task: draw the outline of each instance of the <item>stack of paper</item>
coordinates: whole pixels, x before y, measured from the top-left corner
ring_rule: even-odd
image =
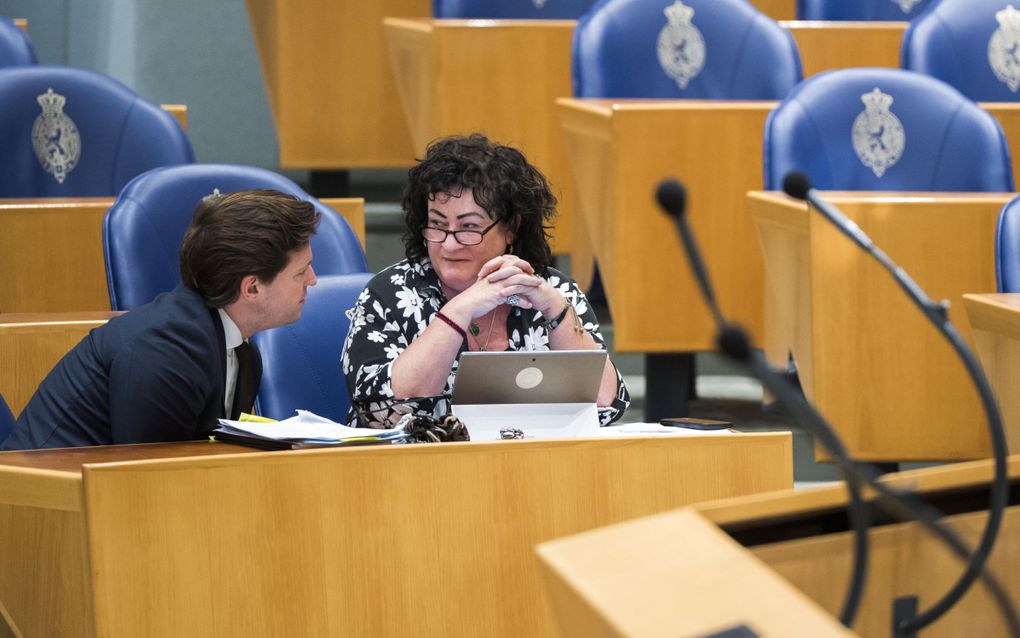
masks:
[[[386,429],[354,428],[338,423],[304,410],[298,410],[296,416],[277,422],[238,421],[223,419],[219,419],[220,427],[213,431],[217,438],[228,441],[255,445],[259,447],[280,448],[309,447],[354,444],[387,443],[402,442],[411,438],[399,428]]]

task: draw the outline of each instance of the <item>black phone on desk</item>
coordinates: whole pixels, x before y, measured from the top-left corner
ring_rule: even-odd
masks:
[[[732,427],[732,422],[727,421],[693,418],[689,417],[678,417],[674,418],[665,418],[658,421],[661,425],[665,426],[707,431],[728,429]]]

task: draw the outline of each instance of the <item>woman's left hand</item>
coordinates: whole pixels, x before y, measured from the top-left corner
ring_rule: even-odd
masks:
[[[545,317],[555,316],[563,307],[566,301],[562,294],[554,288],[546,281],[536,275],[533,267],[526,261],[514,255],[502,255],[487,262],[479,271],[478,279],[485,278],[490,283],[503,285],[498,294],[506,298],[516,295],[519,307],[536,309]]]

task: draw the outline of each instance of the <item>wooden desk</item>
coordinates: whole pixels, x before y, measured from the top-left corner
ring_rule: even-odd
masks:
[[[368,2],[326,2],[319,0],[246,0],[279,141],[281,167],[323,169],[396,167],[412,165],[414,154],[387,59],[381,23],[383,16],[428,17],[432,11],[429,0],[387,0]]]
[[[428,142],[445,135],[481,132],[496,141],[519,147],[550,182],[558,201],[553,240],[554,254],[570,254],[574,236],[576,197],[560,126],[555,114],[554,99],[571,94],[570,49],[575,20],[444,20],[387,18],[383,20],[394,75],[417,157],[423,157]]]
[[[907,299],[889,275],[817,213],[809,211],[805,203],[775,192],[754,192],[747,195],[764,254],[768,280],[764,347],[772,362],[785,365],[787,352],[792,350],[806,394],[838,430],[852,454],[865,460],[883,461],[980,458],[990,456],[990,444],[976,391],[950,348]],[[960,303],[961,294],[975,290],[992,290],[995,286],[993,247],[998,211],[1012,194],[898,193],[829,193],[825,196],[848,215],[933,298],[951,301],[950,317],[962,335],[972,343],[970,325]]]
[[[570,60],[574,20],[466,20],[387,18],[383,22],[394,76],[417,157],[422,157],[428,142],[445,135],[481,131],[496,140],[518,146],[549,179],[559,199],[553,247],[556,254],[571,254],[581,283],[587,285],[591,276],[589,233],[577,210],[577,195],[554,103],[555,99],[572,95]],[[822,70],[855,66],[899,66],[899,43],[906,23],[836,22],[792,22],[781,23],[792,33],[801,50],[807,76]]]
[[[557,104],[578,189],[579,201],[613,317],[615,349],[622,352],[688,352],[713,349],[715,326],[699,295],[671,220],[660,211],[653,197],[657,185],[664,177],[678,176],[687,187],[688,217],[701,245],[722,308],[726,315],[748,327],[753,335],[761,335],[764,277],[762,261],[750,217],[746,213],[745,192],[762,188],[762,135],[765,118],[776,103],[745,101],[592,100],[560,99]]]
[[[92,329],[103,324],[118,313],[106,311],[73,313],[14,313],[0,314],[0,359],[6,363],[0,369],[0,392],[15,415],[19,414],[44,378],[58,361]]]
[[[4,284],[0,289],[0,313],[29,313],[83,311],[106,311],[110,309],[102,244],[102,221],[114,198],[46,198],[42,199],[0,199],[0,273],[4,273]],[[338,211],[352,226],[364,245],[364,200],[359,198],[345,199],[325,199],[319,200]]]
[[[4,617],[24,635],[179,636],[187,635],[246,636],[407,636],[552,636],[555,631],[531,548],[537,542],[711,498],[789,488],[792,484],[791,441],[788,432],[750,435],[587,439],[351,448],[264,453],[209,442],[0,453],[0,601]]]
[[[902,37],[908,22],[830,21],[803,21],[791,20],[779,22],[793,36],[801,56],[804,77],[809,77],[823,71],[856,67],[876,67],[899,68]]]
[[[1020,450],[1020,395],[1017,391],[1020,378],[1020,294],[968,294],[963,296],[965,308],[970,322],[977,353],[997,399],[1004,423],[1009,450]]]
[[[577,636],[704,636],[742,623],[767,636],[856,636],[836,622],[849,581],[852,552],[852,534],[837,528],[836,518],[846,507],[846,490],[841,484],[813,489],[731,499],[652,516],[539,545],[549,593],[566,638]],[[917,523],[884,524],[870,531],[871,549],[867,585],[854,629],[862,636],[889,636],[892,623],[892,601],[897,597],[918,596],[920,608],[926,610],[959,578],[963,565]],[[944,520],[973,547],[987,519],[987,486],[993,473],[990,460],[901,473],[887,477],[888,482],[964,510]],[[925,636],[1008,636],[1000,613],[980,581],[949,613],[921,633]],[[1020,573],[1014,568],[1020,548],[1020,505],[1009,507],[989,564],[1014,603],[1020,596]],[[1020,455],[1010,458],[1009,473],[1015,490],[1020,474]]]

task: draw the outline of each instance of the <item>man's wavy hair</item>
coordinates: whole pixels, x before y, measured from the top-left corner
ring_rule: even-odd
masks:
[[[222,308],[238,300],[241,279],[254,274],[262,282],[270,283],[285,268],[293,251],[303,249],[315,233],[320,217],[313,204],[276,190],[259,189],[242,191],[225,195],[215,194],[205,197],[198,205],[181,244],[179,255],[182,283],[200,294],[211,307]]]
[[[545,177],[515,148],[494,143],[483,135],[455,136],[438,139],[430,144],[423,159],[409,171],[402,203],[406,226],[403,239],[408,259],[418,259],[428,256],[422,232],[427,223],[429,204],[438,193],[458,196],[464,188],[472,189],[475,201],[495,220],[506,224],[515,231],[512,247],[513,253],[530,263],[539,274],[546,275],[552,259],[549,241],[550,221],[555,212],[556,200]]]

